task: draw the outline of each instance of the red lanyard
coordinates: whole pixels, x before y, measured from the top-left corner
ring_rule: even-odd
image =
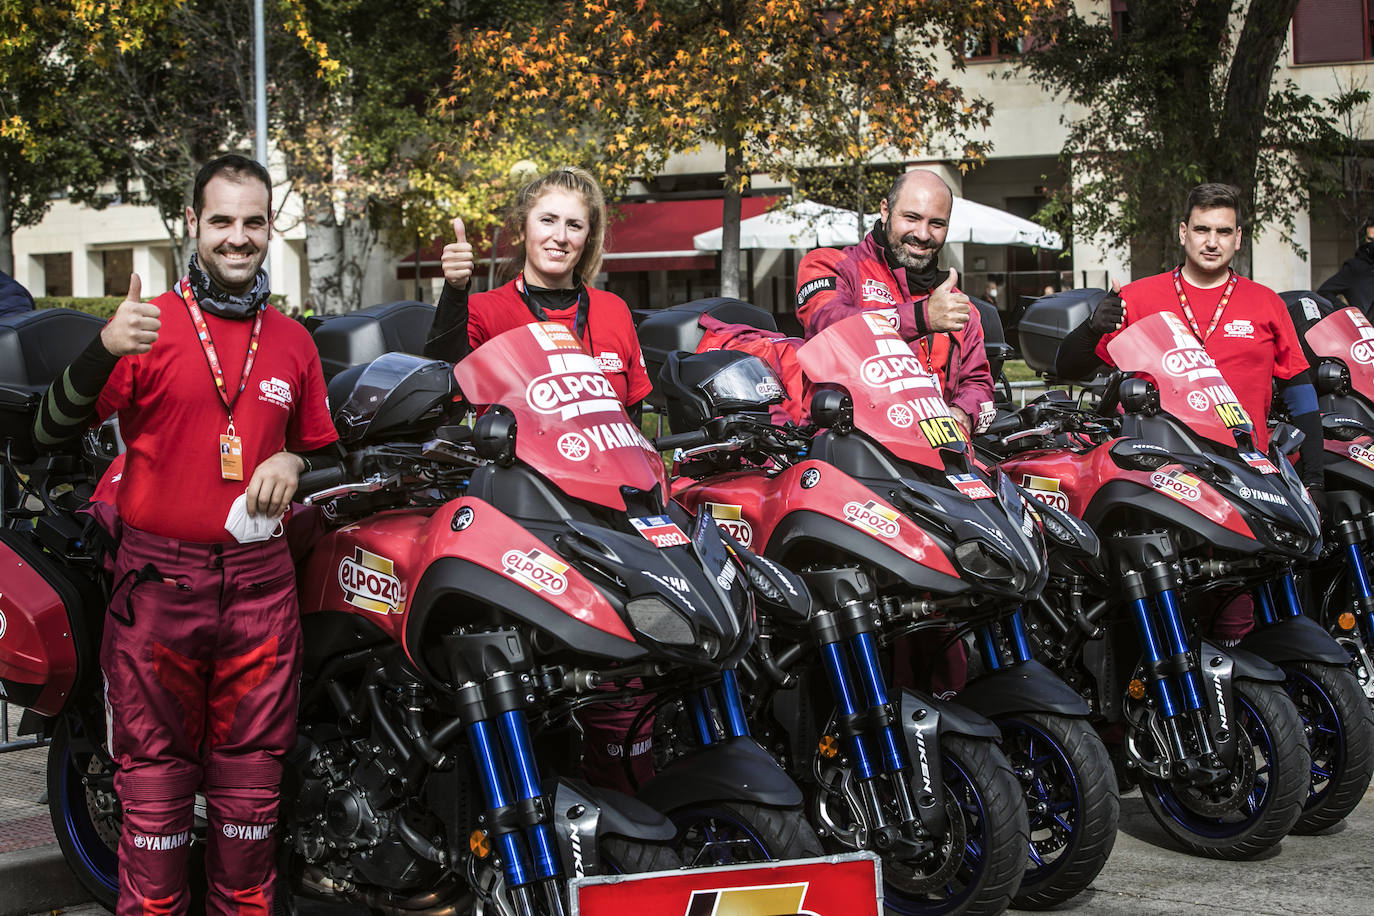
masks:
[[[183,277],[178,285],[178,292],[186,305],[193,321],[221,400],[228,411],[232,428],[233,408],[246,386],[253,366],[258,346],[265,308],[258,309],[254,323],[238,389],[231,400],[228,395],[221,365],[202,311],[197,303],[188,278]]]
[[[1182,285],[1181,266],[1174,270],[1173,277],[1176,292],[1185,317],[1204,344],[1216,328],[1234,290],[1237,284],[1238,277],[1234,271],[1229,271],[1230,276],[1226,286],[1213,314],[1211,322],[1205,334],[1201,330],[1192,310]]]

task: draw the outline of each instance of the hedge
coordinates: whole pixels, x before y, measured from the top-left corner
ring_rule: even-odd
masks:
[[[68,308],[92,314],[102,318],[110,318],[123,300],[122,296],[106,297],[55,297],[37,297],[35,301],[37,309],[56,308]],[[271,303],[280,310],[284,310],[285,296],[281,294],[272,294],[269,298]]]

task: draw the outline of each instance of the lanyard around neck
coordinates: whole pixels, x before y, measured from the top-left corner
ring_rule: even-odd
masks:
[[[221,364],[202,311],[196,300],[188,279],[183,277],[178,286],[178,291],[190,314],[219,395],[227,410],[232,424],[233,409],[246,386],[251,373],[259,343],[265,308],[257,310],[238,388],[231,399],[227,391]]]
[[[1229,272],[1229,278],[1220,300],[1215,309],[1209,326],[1205,334],[1201,330],[1189,302],[1183,286],[1182,275],[1182,266],[1175,268],[1173,275],[1173,280],[1178,297],[1185,316],[1194,331],[1205,345],[1210,336],[1216,328],[1237,284],[1238,276],[1233,270]]]
[[[590,347],[589,337],[584,341],[584,332],[587,328],[590,298],[584,286],[579,284],[577,288],[577,299],[573,330],[574,336]],[[517,291],[534,317],[541,321],[550,320],[544,310],[534,299],[528,289],[522,272],[516,279],[515,286]]]

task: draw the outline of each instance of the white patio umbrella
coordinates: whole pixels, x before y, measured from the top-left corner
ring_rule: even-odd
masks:
[[[806,200],[740,221],[740,246],[745,249],[764,248],[768,249],[842,247],[857,244],[859,237],[854,212]],[[995,245],[1017,245],[1055,250],[1062,248],[1061,236],[1032,222],[994,208],[955,197],[947,242],[972,242]],[[718,228],[694,235],[694,247],[701,251],[720,251],[724,232]],[[871,227],[877,215],[867,215],[864,219],[864,227]]]

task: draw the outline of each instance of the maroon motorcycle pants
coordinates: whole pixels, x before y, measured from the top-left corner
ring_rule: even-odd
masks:
[[[207,913],[213,914],[268,914],[271,909],[275,878],[274,855],[282,756],[294,743],[301,641],[294,572],[285,544],[279,539],[253,544],[201,545],[170,540],[125,526],[115,565],[115,586],[105,628],[101,655],[111,755],[118,765],[114,784],[123,809],[118,916],[184,913],[188,905],[187,870],[196,792],[203,792],[206,802]]]

